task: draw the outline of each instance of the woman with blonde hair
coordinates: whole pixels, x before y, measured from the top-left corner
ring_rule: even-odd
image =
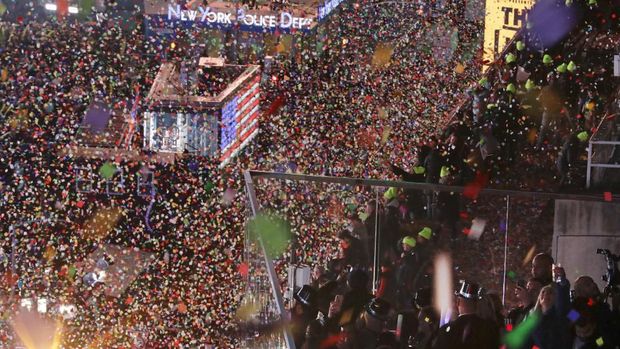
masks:
[[[563,304],[562,296],[557,293],[562,288],[555,284],[550,284],[542,288],[540,292],[535,305],[530,314],[530,318],[537,317],[538,319],[536,329],[533,331],[531,339],[534,345],[542,349],[560,349],[567,348],[567,339],[569,332],[569,326],[566,315],[567,304]]]

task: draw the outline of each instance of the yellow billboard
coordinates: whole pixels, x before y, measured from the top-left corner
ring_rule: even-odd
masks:
[[[526,21],[528,12],[535,0],[486,0],[485,30],[484,33],[484,53],[483,58],[485,62],[484,69],[497,58],[505,46]]]

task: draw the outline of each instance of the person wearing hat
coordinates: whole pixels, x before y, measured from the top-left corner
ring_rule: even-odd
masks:
[[[292,309],[291,310],[291,320],[292,326],[291,330],[296,347],[301,347],[305,341],[306,335],[306,327],[316,318],[318,311],[316,302],[317,292],[311,285],[305,285],[295,293],[293,297],[295,301]]]
[[[398,304],[399,308],[405,308],[410,307],[410,303],[415,291],[412,287],[412,282],[418,270],[420,262],[415,248],[417,244],[416,238],[412,236],[406,236],[401,240],[402,252],[398,264],[398,268],[396,274]]]
[[[499,348],[500,342],[499,329],[491,322],[480,317],[477,313],[477,303],[481,298],[482,292],[478,284],[462,281],[460,287],[459,291],[455,292],[456,300],[456,307],[458,311],[458,318],[446,324],[439,329],[437,336],[432,346],[433,349],[476,349],[483,348],[494,349]]]
[[[374,349],[382,345],[387,344],[391,345],[395,344],[395,337],[388,335],[387,324],[392,312],[392,308],[390,303],[380,298],[372,298],[365,306],[363,311],[358,317],[354,325],[345,329],[346,336],[346,341],[338,348],[357,349]]]
[[[360,269],[352,269],[347,276],[347,286],[348,290],[343,295],[339,314],[336,315],[337,323],[341,326],[349,324],[356,319],[363,309],[364,307],[373,297],[369,290],[369,275],[364,271]]]
[[[571,182],[570,172],[579,158],[586,148],[586,143],[589,137],[587,131],[580,131],[582,132],[568,134],[565,139],[563,145],[556,162],[556,166],[560,175],[559,186],[561,188],[566,184]]]

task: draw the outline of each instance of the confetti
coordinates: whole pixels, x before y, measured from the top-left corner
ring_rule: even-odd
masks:
[[[536,328],[540,320],[540,316],[535,312],[528,316],[525,320],[510,332],[504,336],[503,341],[509,349],[522,348],[529,338],[531,334]]]
[[[110,162],[106,162],[99,170],[99,175],[105,179],[111,179],[114,175],[117,170],[116,166]]]
[[[533,245],[528,251],[522,262],[522,266],[526,267],[525,266],[529,265],[535,255],[536,251],[536,245]]]
[[[467,234],[467,235],[469,239],[478,240],[481,236],[484,231],[486,224],[487,220],[479,218],[474,218],[476,219],[473,219],[469,234]]]
[[[612,193],[610,192],[604,192],[604,200],[608,202],[611,202],[612,200]]]
[[[459,63],[458,62],[455,68],[455,72],[458,74],[463,74],[465,71],[465,66],[463,64]]]
[[[248,228],[251,234],[256,238],[262,240],[267,254],[273,258],[276,258],[281,255],[288,246],[291,235],[289,224],[283,219],[275,215],[264,213],[256,215],[249,223]]]

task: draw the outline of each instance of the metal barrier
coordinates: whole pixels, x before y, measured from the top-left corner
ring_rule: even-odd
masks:
[[[596,185],[604,183],[614,182],[613,179],[605,178],[609,175],[607,169],[620,169],[620,151],[618,151],[620,144],[620,125],[612,115],[607,115],[601,122],[592,136],[589,141],[587,152],[587,162],[586,187],[589,188],[592,184]]]

